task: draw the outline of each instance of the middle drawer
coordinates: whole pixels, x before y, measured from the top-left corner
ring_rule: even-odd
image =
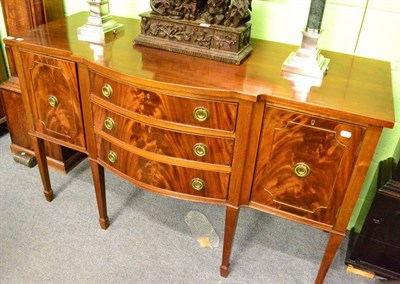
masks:
[[[208,163],[230,166],[232,161],[232,156],[234,139],[226,138],[219,138],[197,135],[168,130],[148,125],[115,113],[105,109],[95,104],[92,104],[93,120],[96,131],[104,132],[134,147],[150,152],[167,156]]]

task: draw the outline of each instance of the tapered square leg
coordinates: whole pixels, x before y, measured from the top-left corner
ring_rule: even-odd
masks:
[[[341,244],[344,237],[344,235],[339,234],[331,232],[330,235],[323,258],[321,262],[320,267],[315,283],[318,284],[322,284],[324,281],[326,275],[332,263],[337,251],[339,248]]]
[[[97,203],[99,214],[99,222],[102,229],[107,229],[109,225],[109,219],[107,215],[106,195],[105,191],[105,187],[104,168],[96,162],[92,160],[90,160],[90,165],[91,167],[94,184]]]
[[[44,140],[36,137],[32,137],[32,142],[40,174],[44,190],[44,194],[46,198],[46,200],[50,202],[53,200],[54,196],[51,186],[49,174],[47,161]]]
[[[236,229],[239,210],[239,208],[235,208],[227,206],[226,210],[225,231],[224,235],[223,254],[222,263],[220,267],[220,275],[223,277],[227,277],[229,273],[230,257]]]

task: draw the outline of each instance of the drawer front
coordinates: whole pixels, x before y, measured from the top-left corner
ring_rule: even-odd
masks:
[[[364,128],[344,123],[319,118],[275,108],[266,107],[266,110],[256,165],[255,178],[251,198],[253,202],[297,215],[326,224],[332,225],[338,209],[344,196],[347,183],[352,172],[353,166],[359,147],[364,135]]]
[[[31,53],[21,52],[27,86],[35,122],[36,131],[70,143],[81,147],[85,147],[82,118],[80,107],[80,103],[75,64],[71,62]]]
[[[94,104],[93,103],[92,108],[94,125],[96,130],[104,132],[116,138],[137,148],[162,155],[209,163],[225,165],[231,165],[233,146],[233,139],[215,138],[205,136],[193,135],[168,130],[147,125],[114,113]]]
[[[90,78],[92,95],[99,97],[111,103],[133,112],[143,115],[172,122],[206,128],[210,128],[232,132],[235,130],[236,117],[237,113],[237,104],[203,100],[192,99],[179,97],[156,93],[125,84],[119,83],[91,72]]]
[[[136,181],[140,182],[139,186],[146,185],[160,189],[193,196],[208,198],[226,200],[229,180],[229,174],[216,172],[199,170],[176,166],[149,160],[118,147],[103,139],[97,137],[98,153],[99,159],[121,173]]]

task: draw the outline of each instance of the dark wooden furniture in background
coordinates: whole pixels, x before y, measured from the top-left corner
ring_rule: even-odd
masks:
[[[396,168],[393,157],[381,162],[379,166],[378,184],[378,188],[370,209],[360,233],[351,232],[349,242],[346,260],[346,264],[350,264],[357,268],[370,270],[380,276],[390,279],[400,279],[400,176],[400,161]]]
[[[7,125],[11,140],[11,152],[15,155],[21,151],[34,156],[32,141],[28,134],[27,119],[25,115],[19,82],[13,57],[6,46],[7,57],[10,69],[10,78],[0,86],[0,96],[3,102],[5,117],[7,117]],[[24,0],[19,1],[11,0],[3,0],[1,1],[7,34],[12,35],[17,34],[54,20],[64,17],[63,0],[32,0],[34,1]],[[78,152],[56,144],[46,142],[46,148],[49,164],[53,168],[62,172],[68,172],[80,161],[86,157]]]
[[[87,21],[88,13],[80,13],[13,36],[24,40],[5,39],[13,55],[21,84],[22,95],[47,200],[52,200],[53,196],[44,153],[44,141],[50,141],[88,154],[93,175],[101,227],[106,229],[109,224],[106,207],[104,168],[147,190],[177,198],[227,206],[221,275],[227,276],[232,246],[240,207],[246,206],[305,224],[329,232],[330,236],[316,281],[321,284],[345,235],[346,229],[383,128],[394,126],[394,115],[390,63],[331,52],[325,52],[331,60],[329,73],[324,79],[321,87],[312,88],[306,98],[299,99],[291,83],[300,78],[303,85],[310,80],[311,86],[316,80],[305,77],[292,77],[292,81],[287,80],[288,74],[281,74],[281,64],[295,46],[258,40],[252,40],[253,54],[240,66],[139,46],[132,47],[132,40],[140,31],[140,21],[115,17],[117,22],[124,24],[126,32],[102,46],[77,40],[77,29]]]

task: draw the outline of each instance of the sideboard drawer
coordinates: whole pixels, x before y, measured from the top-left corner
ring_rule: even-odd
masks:
[[[125,150],[119,147],[114,145],[106,140],[98,137],[97,140],[98,156],[101,161],[125,176],[133,180],[135,184],[151,189],[173,191],[178,193],[200,197],[215,199],[226,200],[230,174],[210,171],[199,170],[187,168],[149,160]]]
[[[251,201],[266,206],[330,225],[333,224],[335,216],[343,198],[358,150],[364,135],[364,128],[344,123],[270,107],[266,107],[264,122],[256,164],[255,179],[251,197]]]
[[[38,54],[25,52],[21,52],[24,71],[27,83],[28,93],[34,118],[35,127],[38,132],[61,140],[85,149],[85,143],[77,78],[75,63]]]
[[[90,75],[91,93],[95,96],[130,111],[143,115],[182,124],[192,125],[205,128],[209,128],[233,132],[235,128],[237,112],[237,104],[216,101],[200,100],[169,95],[154,92],[142,89],[126,84],[124,84],[91,72]]]
[[[137,148],[151,152],[163,155],[202,162],[231,166],[234,139],[220,138],[215,138],[206,136],[194,135],[165,129],[145,124],[125,117],[103,108],[95,104],[92,104],[93,121],[96,131],[100,131],[108,134],[116,138]]]

